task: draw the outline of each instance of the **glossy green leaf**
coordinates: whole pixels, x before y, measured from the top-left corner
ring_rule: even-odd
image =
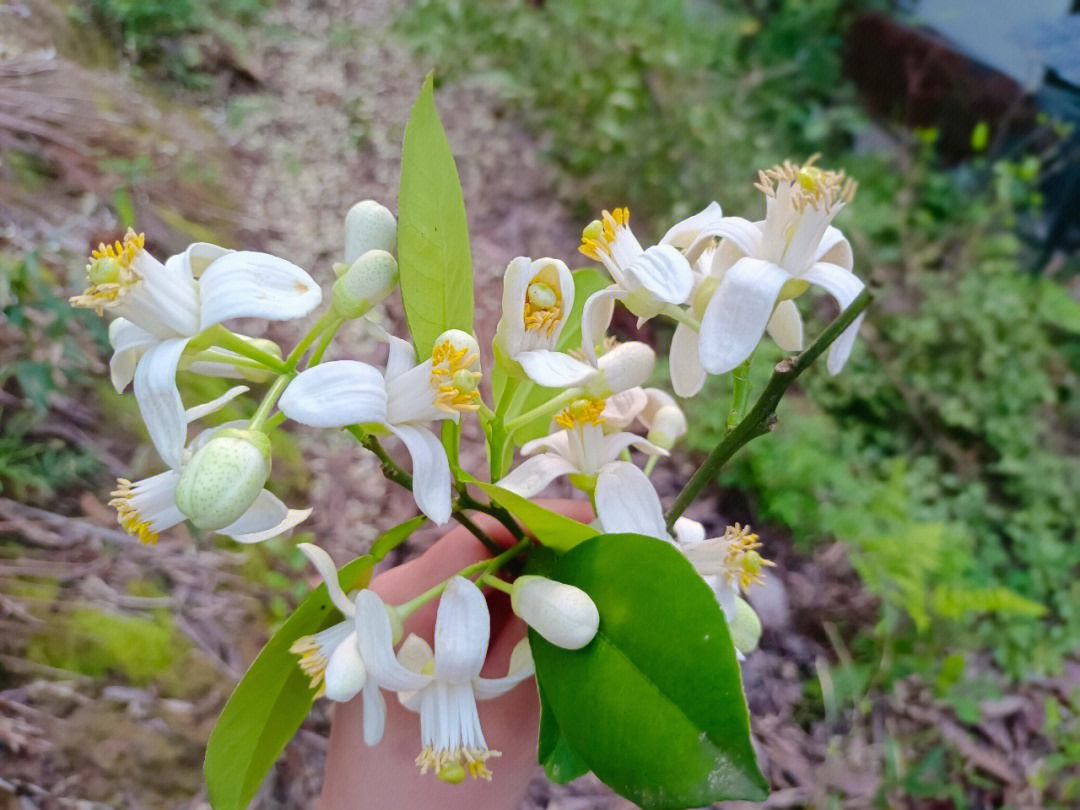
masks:
[[[598,636],[582,650],[570,651],[555,646],[529,631],[540,689],[568,745],[601,780],[645,810],[683,810],[730,799],[760,801],[767,795],[767,784],[755,761],[739,668],[723,616],[713,594],[683,555],[669,543],[637,535],[605,535],[583,542],[557,560],[552,576],[589,592],[600,613]],[[555,752],[550,729],[545,740],[545,751]]]
[[[519,495],[497,486],[472,479],[492,500],[513,514],[540,543],[558,551],[567,551],[585,540],[599,535],[596,529],[538,505]]]
[[[556,719],[544,695],[543,690],[538,684],[540,703],[540,720],[538,740],[538,763],[543,765],[548,779],[558,784],[565,784],[589,772],[589,767],[582,758],[573,748],[561,732]]]
[[[232,694],[216,724],[207,745],[204,768],[210,802],[214,810],[243,810],[254,796],[268,771],[308,714],[315,694],[289,649],[297,639],[324,629],[342,618],[333,607],[324,583],[313,591],[266,644]],[[346,591],[366,586],[375,564],[375,557],[365,556],[349,562],[339,572],[339,582]]]
[[[394,549],[406,541],[418,527],[426,521],[425,515],[419,515],[390,529],[380,536],[373,544],[370,550],[370,554],[377,562],[381,561]]]
[[[414,105],[404,136],[398,205],[398,259],[402,298],[410,332],[420,358],[429,356],[436,339],[445,330],[454,328],[473,333],[473,279],[468,230],[463,196],[453,156],[434,104],[433,77],[429,74]]]

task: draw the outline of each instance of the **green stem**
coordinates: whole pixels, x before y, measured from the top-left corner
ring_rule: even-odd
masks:
[[[689,312],[674,304],[669,304],[663,309],[663,313],[677,322],[687,325],[696,332],[700,330],[700,323]]]
[[[647,460],[644,469],[644,473],[647,477],[650,476],[657,463],[658,463],[659,455],[651,455]]]
[[[534,420],[546,415],[553,414],[569,404],[582,393],[582,388],[571,388],[538,407],[519,416],[507,423],[506,428],[507,435],[511,436],[519,429]]]
[[[180,370],[185,370],[195,363],[218,363],[230,365],[236,368],[266,370],[266,366],[262,363],[245,357],[241,357],[231,353],[211,349],[202,351],[190,356],[181,357]]]
[[[811,346],[800,354],[789,357],[779,363],[764,390],[745,417],[726,433],[684,487],[666,514],[666,522],[669,530],[706,485],[714,479],[728,459],[742,447],[754,439],[769,432],[775,425],[775,409],[790,385],[826,350],[869,304],[874,296],[865,289],[818,337]]]
[[[749,396],[748,376],[753,356],[735,368],[732,372],[733,391],[731,405],[726,424],[726,430],[730,431],[737,425],[746,406]]]
[[[338,330],[344,322],[343,318],[337,316],[324,327],[322,335],[316,348],[312,354],[307,364],[309,368],[318,364],[321,360],[325,352],[332,341]]]
[[[249,430],[262,430],[279,398],[291,380],[289,375],[279,375],[265,394],[249,424]]]
[[[417,609],[442,593],[455,576],[468,577],[475,573],[481,572],[485,575],[490,574],[531,545],[529,540],[522,540],[514,546],[504,551],[495,557],[465,567],[452,576],[410,600],[397,606],[402,618],[406,618]]]
[[[214,344],[237,354],[255,361],[279,374],[286,374],[291,371],[282,360],[269,353],[252,346],[242,339],[220,325],[212,329],[212,339]]]
[[[503,547],[498,544],[482,529],[462,511],[458,510],[453,513],[453,517],[463,526],[467,529],[494,555],[501,553]]]
[[[524,532],[508,511],[495,504],[484,504],[478,501],[466,491],[459,494],[458,508],[479,511],[490,515],[500,522],[515,539],[520,540],[525,537]]]
[[[477,583],[479,585],[485,585],[508,594],[513,594],[513,586],[505,581],[490,574],[484,574]]]
[[[333,322],[339,321],[340,317],[332,306],[320,317],[287,357],[285,363],[289,370],[295,370],[300,360],[314,342]]]

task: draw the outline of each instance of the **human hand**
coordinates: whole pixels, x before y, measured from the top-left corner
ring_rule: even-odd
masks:
[[[323,810],[505,810],[518,807],[534,771],[539,708],[535,685],[530,681],[493,700],[478,703],[485,738],[493,751],[501,751],[501,756],[490,763],[495,776],[491,783],[473,780],[452,786],[430,774],[421,776],[415,764],[418,749],[418,716],[401,706],[394,695],[388,694],[385,732],[381,744],[370,749],[363,743],[362,702],[359,697],[337,707],[333,718],[324,785],[319,807]],[[467,529],[459,527],[446,534],[420,557],[374,578],[370,587],[389,604],[405,602],[467,566],[492,555]],[[505,675],[513,648],[525,633],[525,624],[511,612],[508,595],[494,591],[487,593],[492,626],[488,657],[482,674],[487,678]],[[416,611],[404,624],[405,637],[411,632],[431,641],[438,603],[436,599]],[[593,515],[586,501],[561,500],[542,504],[576,520],[589,521]],[[476,523],[498,543],[509,547],[514,541],[507,530],[487,515],[476,515]]]

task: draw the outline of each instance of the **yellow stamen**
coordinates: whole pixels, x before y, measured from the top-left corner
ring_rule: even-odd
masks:
[[[605,399],[587,399],[583,398],[574,401],[570,406],[557,414],[554,418],[555,422],[564,428],[571,429],[586,424],[599,425],[605,423],[602,414],[606,404]]]
[[[858,184],[842,171],[823,170],[813,165],[820,155],[814,154],[801,166],[788,161],[771,169],[760,171],[755,186],[767,196],[774,197],[778,187],[782,184],[790,186],[791,202],[798,212],[808,207],[818,210],[827,211],[852,200]]]
[[[727,543],[725,565],[728,570],[728,576],[738,581],[741,590],[745,591],[749,586],[763,582],[762,568],[774,566],[774,563],[761,557],[757,550],[762,546],[757,535],[750,532],[750,528],[737,523],[732,526],[728,526],[722,539]]]
[[[434,404],[439,409],[449,413],[478,410],[480,397],[478,385],[483,373],[473,370],[479,362],[479,355],[467,347],[458,348],[450,341],[444,341],[433,348],[431,382],[436,391]]]
[[[523,311],[524,326],[527,331],[546,331],[548,335],[552,335],[562,316],[562,297],[559,290],[539,282],[535,282],[529,286]]]
[[[316,636],[311,635],[298,638],[290,647],[290,652],[300,657],[299,664],[302,671],[311,679],[310,684],[312,689],[318,688],[315,697],[321,697],[325,691],[324,675],[328,661]]]
[[[415,761],[422,774],[426,774],[429,770],[434,770],[439,778],[447,782],[455,784],[463,781],[465,772],[474,779],[479,778],[490,782],[493,774],[486,764],[487,759],[500,756],[502,752],[464,747],[452,750],[436,750],[429,746],[423,749]]]
[[[141,276],[133,267],[135,260],[144,249],[146,236],[129,228],[123,239],[112,244],[101,243],[97,249],[93,251],[87,266],[87,272],[90,283],[82,295],[70,298],[71,306],[97,309],[100,312],[104,307],[119,300],[126,291],[141,280]]]
[[[594,349],[597,355],[601,356],[608,353],[615,348],[618,343],[618,339],[613,336],[606,336]],[[584,363],[590,363],[589,359],[584,349],[570,349],[567,353],[572,357]]]
[[[121,478],[118,482],[118,488],[110,493],[113,499],[109,501],[109,506],[116,508],[118,516],[118,522],[127,533],[138,538],[143,544],[156,544],[160,535],[152,530],[150,522],[140,517],[138,512],[131,503],[134,493],[133,485],[130,480]]]
[[[611,254],[611,246],[615,241],[619,230],[628,226],[629,218],[629,211],[625,206],[610,212],[605,209],[602,213],[602,221],[595,221],[585,228],[582,235],[582,243],[579,247],[579,251],[590,258],[599,261],[602,254]]]

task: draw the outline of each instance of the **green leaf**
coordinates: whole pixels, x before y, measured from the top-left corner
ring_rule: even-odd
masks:
[[[597,530],[589,526],[535,504],[523,497],[493,484],[484,483],[470,477],[470,482],[478,486],[495,502],[512,513],[536,538],[542,544],[558,551],[566,551],[585,541],[598,535]]]
[[[646,810],[682,810],[724,800],[762,801],[767,795],[767,783],[758,768],[749,734],[749,720],[736,657],[723,616],[713,593],[681,553],[668,543],[638,535],[599,535],[564,554],[555,565],[552,577],[586,590],[597,605],[601,621],[597,636],[584,650],[572,651],[556,647],[530,631],[538,685],[568,745],[603,782]],[[549,728],[544,744],[551,758],[558,744]]]
[[[562,733],[542,689],[538,686],[540,701],[540,720],[538,742],[538,763],[543,765],[548,779],[558,784],[565,784],[589,772],[589,767],[581,757],[573,748]]]
[[[324,583],[313,591],[266,644],[232,694],[216,724],[208,743],[204,766],[210,802],[214,810],[243,810],[254,796],[270,768],[309,712],[315,693],[289,649],[297,639],[324,629],[341,619],[332,606]],[[365,556],[349,562],[339,572],[339,582],[346,592],[367,585],[375,563],[375,557]]]
[[[1040,295],[1038,306],[1038,313],[1044,323],[1074,334],[1080,334],[1080,303],[1067,288],[1049,279],[1039,279]]]
[[[473,275],[464,200],[453,156],[434,104],[433,77],[429,74],[414,105],[404,136],[398,205],[398,258],[402,299],[409,328],[418,356],[422,359],[430,355],[434,342],[443,331],[454,328],[473,333]]]
[[[426,519],[424,515],[419,515],[388,530],[375,541],[370,550],[370,554],[377,562],[381,561],[395,548],[407,540],[411,535]]]

